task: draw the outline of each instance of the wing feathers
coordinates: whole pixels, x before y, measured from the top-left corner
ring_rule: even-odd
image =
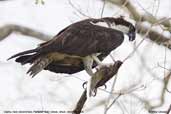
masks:
[[[34,62],[32,66],[27,72],[27,74],[29,74],[32,78],[41,71],[47,66],[49,65],[47,64],[50,64],[52,62],[51,59],[50,59],[46,57],[42,57],[44,58],[39,58],[35,61]]]
[[[38,51],[40,49],[37,48],[35,49],[34,49],[22,52],[19,53],[14,55],[7,59],[8,60],[12,59],[13,58],[27,54],[30,54]]]

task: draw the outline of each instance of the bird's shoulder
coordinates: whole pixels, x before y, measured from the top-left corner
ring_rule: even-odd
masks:
[[[106,36],[123,36],[123,33],[120,31],[110,28],[107,22],[103,21],[104,20],[97,19],[91,18],[93,19],[86,19],[72,24],[60,31],[54,38],[60,37],[59,36],[60,34],[63,38],[66,37],[72,37],[76,35],[80,35],[81,37],[81,35],[85,36],[87,35],[91,36],[90,35],[95,37],[97,34],[98,38],[100,36],[108,35]],[[82,38],[84,38],[83,36]]]
[[[116,31],[106,27],[97,25],[98,21],[99,23],[100,21],[96,19],[85,19],[87,20],[80,21],[72,24],[67,27],[60,32],[50,41],[41,45],[42,50],[45,52],[59,52],[76,55],[83,56],[84,56],[95,53],[102,52],[109,52],[119,46],[122,42],[124,37],[123,38],[123,33],[120,32],[116,30]],[[87,52],[85,53],[83,55],[83,52]]]

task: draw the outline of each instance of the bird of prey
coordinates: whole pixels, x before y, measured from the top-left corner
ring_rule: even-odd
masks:
[[[136,34],[134,25],[121,17],[117,18],[111,17],[103,17],[105,18],[96,19],[92,18],[83,20],[72,24],[65,28],[61,31],[52,39],[39,45],[36,49],[29,50],[16,54],[9,58],[9,59],[16,58],[16,60],[15,61],[20,63],[23,65],[27,63],[29,63],[33,66],[29,69],[27,73],[28,73],[33,77],[38,73],[44,69],[47,70],[58,73],[65,73],[72,74],[80,71],[85,69],[90,76],[93,76],[92,67],[94,67],[98,65],[103,65],[101,62],[111,51],[115,49],[122,44],[122,43],[124,39],[124,34],[128,35],[130,41],[134,41]]]

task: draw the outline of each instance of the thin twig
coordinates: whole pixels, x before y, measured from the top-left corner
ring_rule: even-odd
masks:
[[[106,113],[111,107],[112,105],[113,107],[113,105],[122,94],[120,93],[112,102],[106,109]],[[104,114],[106,114],[105,112]]]
[[[161,65],[158,63],[157,62],[157,66],[164,69],[168,71],[171,71],[171,69],[166,68],[166,67]]]
[[[106,0],[104,0],[103,3],[102,9],[101,12],[101,19],[103,16],[104,10],[105,8]]]
[[[166,67],[166,59],[168,59],[166,58],[166,47],[164,47],[164,68]],[[164,71],[164,77],[166,76],[166,72],[165,69],[162,70]],[[165,79],[165,78],[164,79]]]
[[[152,27],[162,23],[163,22],[167,20],[165,19],[162,19],[157,22],[151,25],[151,27],[149,27],[147,31],[146,31],[142,37],[143,38],[140,42],[134,49],[123,61],[124,62],[132,56],[138,48],[143,42],[145,40],[145,36],[146,38],[148,34],[149,36],[149,34],[152,29]],[[168,19],[170,20],[170,18],[166,19],[169,20]],[[138,25],[137,24],[137,26],[138,26]],[[141,30],[141,29],[140,28],[140,30]]]
[[[171,108],[171,103],[170,105],[166,114],[170,114]]]
[[[105,107],[104,114],[107,114],[108,108],[109,110],[108,105],[112,96],[112,94],[109,94],[108,98],[105,104]],[[110,92],[112,93],[114,91],[114,87],[116,83],[117,77],[117,75],[116,75],[113,82]]]
[[[146,32],[143,37],[143,38],[140,42],[134,49],[123,61],[124,62],[128,59],[135,53],[138,48],[143,42],[145,39],[145,38],[149,33],[152,28],[152,25],[148,30],[147,32],[146,30]]]
[[[107,114],[107,112],[111,107],[111,106],[115,104],[116,100],[122,95],[129,94],[133,92],[138,90],[142,90],[146,88],[146,86],[142,85],[138,86],[137,87],[136,84],[132,85],[128,88],[121,90],[118,92],[112,92],[112,94],[111,93],[107,103],[109,103],[110,100],[112,95],[116,95],[117,93],[118,96],[114,99],[110,105],[105,105],[105,109],[104,114]]]
[[[68,0],[69,3],[73,9],[74,9],[80,14],[85,17],[92,18],[84,13],[73,4],[71,0]]]

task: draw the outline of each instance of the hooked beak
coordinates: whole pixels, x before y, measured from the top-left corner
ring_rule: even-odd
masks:
[[[135,40],[136,35],[135,32],[130,32],[127,34],[129,38],[129,41],[131,41]]]

